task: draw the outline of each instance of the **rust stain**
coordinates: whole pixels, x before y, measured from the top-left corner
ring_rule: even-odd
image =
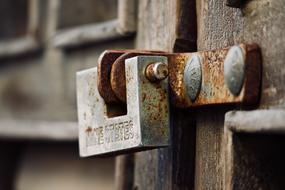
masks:
[[[260,50],[256,44],[240,44],[240,47],[244,50],[246,59],[245,62],[246,73],[243,87],[239,95],[235,96],[231,94],[224,81],[224,61],[229,48],[191,53],[176,53],[156,52],[140,50],[134,50],[108,51],[104,52],[99,60],[98,69],[98,74],[99,78],[98,83],[98,90],[105,101],[109,103],[126,102],[126,84],[125,67],[125,60],[128,58],[140,55],[159,55],[168,57],[169,78],[171,102],[174,106],[183,108],[197,106],[216,104],[246,103],[247,104],[256,103],[258,99],[261,76],[261,55]],[[200,92],[195,101],[193,103],[187,96],[183,80],[184,73],[184,69],[188,59],[190,59],[193,54],[199,54],[202,58],[202,82]],[[152,92],[145,92],[146,96],[143,96],[143,101],[148,98],[147,94]],[[146,109],[151,110],[151,103]],[[163,98],[163,95],[159,95],[162,102]]]
[[[112,89],[111,87],[110,80],[110,74],[112,65],[117,58],[125,52],[121,51],[106,50],[106,51],[101,54],[98,60],[98,64],[97,69],[98,67],[98,82],[97,84],[99,93],[105,101],[107,103],[116,103],[119,101]]]
[[[261,55],[258,46],[256,45],[241,44],[240,47],[244,49],[246,59],[245,63],[246,67],[246,75],[244,84],[240,94],[237,97],[231,94],[224,81],[224,60],[228,52],[229,48],[209,51],[197,52],[203,59],[202,66],[202,83],[200,92],[195,101],[193,102],[187,97],[183,81],[183,72],[187,61],[193,53],[176,54],[170,55],[169,70],[171,93],[171,101],[174,106],[183,108],[187,107],[217,104],[224,104],[241,103],[252,104],[257,102],[261,75]]]
[[[125,59],[139,55],[157,55],[166,54],[165,52],[159,51],[135,50],[105,50],[100,56],[98,60],[98,85],[97,83],[99,93],[105,101],[107,103],[114,104],[124,102],[126,102],[126,86],[125,67],[124,62],[125,64]]]
[[[129,58],[134,57],[138,55],[142,55],[139,53],[135,53],[131,52],[133,53],[126,53],[122,55],[116,60],[115,61],[112,67],[110,77],[111,87],[117,98],[122,102],[126,102],[126,85],[125,66],[125,60]]]
[[[84,131],[89,135],[92,131],[93,130],[92,127],[88,126],[86,130]]]

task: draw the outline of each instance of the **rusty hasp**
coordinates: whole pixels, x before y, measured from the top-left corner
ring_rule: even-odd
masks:
[[[134,50],[105,50],[100,56],[98,60],[98,80],[97,84],[99,93],[102,96],[106,103],[110,103],[110,104],[126,102],[126,88],[125,65],[125,59],[140,55],[146,55],[165,54],[165,52],[159,51]]]
[[[171,102],[174,106],[183,108],[206,105],[219,104],[253,104],[258,101],[260,81],[261,81],[261,55],[260,50],[256,44],[241,44],[227,48],[216,50],[205,51],[190,53],[174,53],[143,51],[126,51],[121,53],[113,62],[109,62],[106,71],[111,74],[98,74],[99,78],[99,83],[103,84],[108,82],[107,87],[102,91],[98,84],[99,91],[105,101],[110,102],[109,96],[114,95],[114,102],[126,102],[126,88],[125,65],[125,60],[129,58],[141,55],[160,55],[168,58],[168,66],[169,80],[171,95]],[[104,54],[107,61],[114,57],[111,52],[109,55]],[[99,61],[99,65],[105,65]]]
[[[248,104],[254,104],[258,102],[260,82],[261,80],[261,55],[258,46],[254,44],[252,45],[242,44],[232,47],[218,50],[198,52],[196,53],[189,53],[177,54],[169,57],[169,79],[171,90],[171,100],[173,105],[179,107],[186,107],[219,104],[231,104],[235,103]],[[199,56],[201,61],[202,79],[199,91],[194,101],[187,94],[187,85],[183,79],[187,73],[184,72],[187,62],[191,60],[193,56]],[[188,81],[190,86],[195,87],[194,82]],[[238,49],[242,55],[237,55],[236,49]],[[230,90],[239,87],[234,92]],[[197,74],[197,71],[192,73]]]
[[[114,92],[112,90],[110,82],[110,74],[112,65],[115,60],[120,56],[125,53],[125,51],[115,50],[105,50],[100,56],[98,60],[98,67],[97,65],[98,77],[99,79],[97,83],[97,87],[100,94],[107,104],[108,103],[114,103],[118,102],[118,99]]]
[[[80,156],[87,156],[114,153],[120,153],[131,150],[136,151],[168,146],[170,134],[170,122],[169,103],[171,102],[174,106],[182,108],[215,104],[243,103],[248,104],[257,102],[258,98],[261,73],[261,55],[257,45],[250,45],[242,44],[223,49],[190,53],[173,53],[129,50],[105,51],[99,59],[98,68],[77,72],[77,98],[78,108]],[[125,101],[127,109],[116,109],[122,106]]]

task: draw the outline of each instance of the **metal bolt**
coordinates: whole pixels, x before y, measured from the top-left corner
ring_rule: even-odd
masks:
[[[147,78],[151,81],[153,82],[158,81],[165,79],[168,75],[168,65],[166,63],[160,62],[155,62],[157,63],[153,63],[147,66],[145,73]]]
[[[199,55],[195,54],[187,61],[184,71],[184,76],[183,78],[186,90],[186,92],[191,101],[195,101],[195,100],[198,95],[200,91],[202,80],[202,76],[201,59],[202,59]]]
[[[244,53],[241,47],[237,46],[234,46],[230,48],[224,61],[224,79],[227,86],[232,94],[236,96],[239,95],[240,92],[243,84],[245,71],[244,72],[245,66],[245,58]]]

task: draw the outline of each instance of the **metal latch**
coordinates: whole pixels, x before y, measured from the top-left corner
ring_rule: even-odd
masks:
[[[261,54],[257,45],[240,44],[232,47],[218,50],[189,53],[173,53],[150,51],[124,50],[113,50],[105,51],[99,59],[98,67],[82,71],[77,73],[77,97],[78,109],[80,156],[86,156],[125,152],[131,150],[135,151],[168,146],[170,141],[169,108],[171,104],[176,107],[185,108],[216,104],[254,104],[258,102],[259,90],[261,78]]]

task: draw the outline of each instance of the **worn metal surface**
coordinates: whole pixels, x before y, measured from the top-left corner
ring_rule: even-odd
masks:
[[[125,59],[138,55],[162,55],[167,57],[169,62],[168,66],[169,72],[169,80],[171,92],[171,102],[174,106],[184,108],[194,106],[234,103],[253,104],[258,101],[258,95],[261,77],[261,57],[259,47],[255,44],[242,44],[234,46],[235,48],[228,54],[230,47],[224,49],[191,53],[170,53],[162,52],[140,51],[127,51],[115,60],[114,63],[99,63],[102,68],[104,64],[108,66],[104,70],[105,72],[100,76],[99,89],[100,93],[106,102],[110,103],[119,102],[126,102],[126,82],[124,72],[125,72],[124,63]],[[197,83],[193,80],[189,78],[189,83],[184,80],[185,69],[188,60],[195,60],[197,55],[201,61],[201,73],[203,77],[200,86],[199,77],[197,79]],[[244,61],[243,65],[238,64],[234,67],[231,65],[233,64],[232,60],[238,60],[231,56],[237,56],[239,59],[238,63]],[[111,68],[111,85],[108,76]],[[237,49],[243,52],[236,55],[236,49]],[[108,57],[107,53],[104,61],[108,61]],[[111,100],[111,96],[116,98]],[[231,82],[226,82],[231,80],[235,80]]]
[[[126,60],[127,106],[127,114],[117,117],[107,118],[107,112],[106,105],[96,86],[99,77],[97,77],[97,68],[82,71],[77,73],[77,97],[78,109],[80,155],[85,156],[98,155],[115,152],[125,151],[131,149],[139,150],[149,148],[165,146],[169,145],[169,111],[167,87],[167,81],[163,80],[158,83],[152,83],[147,79],[142,71],[146,69],[147,65],[154,62],[167,62],[167,58],[160,56],[139,56]]]
[[[187,61],[184,71],[184,76],[183,80],[186,90],[186,94],[188,95],[192,102],[195,101],[195,100],[197,96],[200,91],[202,80],[202,72],[201,63],[202,61],[199,55],[193,55],[190,60]]]
[[[126,102],[126,85],[125,66],[125,60],[127,59],[138,55],[138,53],[126,53],[122,55],[113,63],[110,76],[111,87],[113,91],[117,97],[121,102]]]
[[[116,59],[120,56],[125,53],[124,51],[108,50],[107,50],[101,54],[98,60],[98,67],[97,65],[98,71],[98,80],[97,84],[98,86],[98,90],[101,96],[102,96],[106,103],[113,103],[118,102],[118,99],[115,94],[112,90],[110,82],[110,74],[112,66],[112,65]]]
[[[187,53],[174,55],[169,57],[169,81],[170,81],[172,104],[178,107],[184,107],[199,106],[203,105],[235,103],[252,104],[256,103],[258,100],[258,95],[261,78],[261,57],[259,49],[257,45],[250,45],[242,44],[238,46],[245,52],[245,78],[240,92],[238,96],[232,95],[225,83],[223,74],[224,70],[224,61],[229,48],[218,50],[198,52],[202,59],[202,74],[203,78],[200,92],[193,103],[186,94],[185,84],[183,82],[184,71],[187,60],[197,53]]]
[[[225,82],[227,86],[233,95],[238,95],[240,92],[244,79],[244,73],[245,65],[244,63],[245,59],[243,49],[242,49],[238,46],[234,46],[230,48],[225,59],[224,64],[224,74]]]
[[[138,55],[162,55],[168,57],[169,80],[171,92],[171,101],[174,106],[184,108],[194,106],[234,103],[253,104],[258,101],[258,95],[261,78],[261,58],[260,51],[257,45],[240,44],[240,45],[235,46],[233,55],[238,56],[240,61],[244,59],[244,66],[236,72],[237,69],[231,66],[233,62],[227,60],[232,60],[236,58],[230,56],[226,59],[229,49],[230,48],[192,53],[174,53],[139,51],[126,51],[112,63],[111,60],[116,58],[112,55],[110,55],[110,60],[105,52],[103,55],[104,59],[99,60],[98,74],[100,79],[98,85],[99,91],[104,100],[109,103],[120,102],[126,102],[126,85],[124,63],[125,59]],[[188,85],[186,84],[184,79],[185,67],[188,60],[197,59],[192,56],[199,56],[201,60],[201,70],[203,78],[199,89],[199,82]],[[235,55],[235,49],[238,48],[243,52],[242,55]],[[225,68],[230,68],[228,73],[227,71],[224,77],[224,68]],[[230,81],[233,75],[234,82],[226,83],[226,81]],[[225,80],[225,76],[229,76],[229,80]],[[192,95],[186,92],[190,92],[193,87]],[[111,78],[108,77],[111,71]],[[224,62],[228,63],[224,67]],[[201,91],[198,95],[196,91]],[[199,76],[197,79],[200,80]]]
[[[153,82],[158,81],[165,79],[168,75],[168,65],[166,63],[160,62],[156,62],[158,63],[153,63],[147,66],[146,71],[145,69],[145,74],[148,79]]]
[[[124,102],[126,102],[126,86],[125,67],[125,61],[126,59],[140,55],[163,55],[167,53],[160,51],[156,51],[136,50],[126,50],[124,51],[126,52],[116,59],[114,63],[112,63],[112,67],[110,77],[111,87],[113,91],[117,97],[119,101]]]

